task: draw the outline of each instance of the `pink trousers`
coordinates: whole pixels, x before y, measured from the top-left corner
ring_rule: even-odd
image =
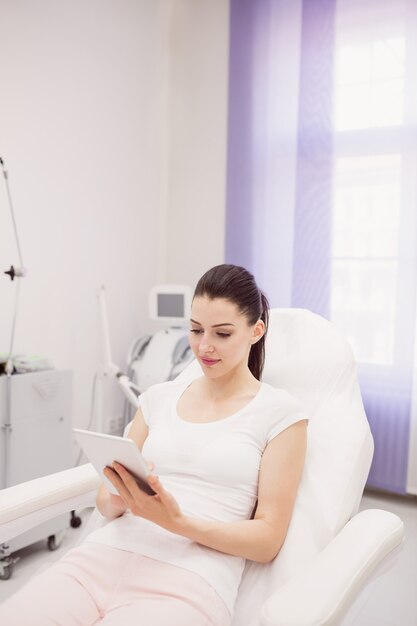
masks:
[[[212,587],[198,575],[185,569],[133,553],[90,542],[85,543],[70,551],[59,561],[37,576],[0,606],[0,624],[10,626],[126,626],[230,626],[231,618],[227,607]]]

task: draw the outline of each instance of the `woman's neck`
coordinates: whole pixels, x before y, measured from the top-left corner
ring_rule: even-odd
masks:
[[[224,377],[214,378],[204,377],[201,381],[202,387],[210,398],[217,399],[227,399],[237,395],[248,394],[256,394],[262,383],[253,376],[248,368],[246,371],[239,374],[233,373]]]

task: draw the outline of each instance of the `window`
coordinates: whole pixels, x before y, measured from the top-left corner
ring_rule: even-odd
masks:
[[[333,179],[332,262],[331,315],[349,338],[359,361],[393,365],[394,355],[395,300],[397,289],[399,224],[401,180],[401,156],[395,154],[363,157],[339,157],[336,161]]]
[[[414,299],[410,304],[410,294],[414,293],[415,271],[410,262],[416,245],[415,234],[416,191],[414,185],[416,161],[416,147],[410,148],[410,133],[416,133],[412,101],[416,82],[412,59],[414,45],[407,36],[407,0],[359,3],[355,0],[338,0],[336,14],[333,101],[334,156],[332,186],[332,211],[330,316],[349,338],[359,363],[399,369],[403,359],[412,360],[412,347],[402,332],[403,322],[408,313],[400,307],[414,309]]]
[[[400,125],[404,117],[405,42],[404,37],[380,37],[371,31],[368,40],[363,41],[364,37],[362,32],[360,37],[354,36],[350,43],[342,39],[336,51],[335,94],[335,130],[342,131],[356,129]]]

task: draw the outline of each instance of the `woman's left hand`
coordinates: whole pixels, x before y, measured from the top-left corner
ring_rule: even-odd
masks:
[[[105,476],[111,481],[118,491],[121,497],[133,514],[147,519],[172,532],[176,532],[180,525],[183,515],[174,497],[167,491],[163,487],[157,475],[149,474],[147,478],[150,485],[157,495],[149,495],[140,489],[131,473],[118,463],[114,462],[112,467],[105,467],[104,472]]]

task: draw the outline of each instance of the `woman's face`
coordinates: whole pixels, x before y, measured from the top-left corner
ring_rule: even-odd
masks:
[[[192,302],[189,338],[190,345],[205,374],[211,378],[216,378],[232,372],[238,368],[246,368],[251,346],[262,337],[264,330],[263,322],[259,321],[253,326],[248,325],[247,317],[240,312],[235,304],[223,298],[210,299],[204,296],[196,296]]]

